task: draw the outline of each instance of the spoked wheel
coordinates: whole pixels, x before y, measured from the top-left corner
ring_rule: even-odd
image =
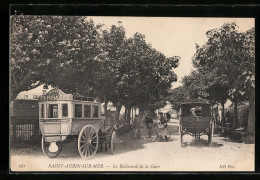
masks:
[[[164,141],[163,136],[162,135],[158,135],[157,138],[158,139],[160,140],[158,141]]]
[[[179,128],[180,142],[181,147],[183,147],[183,136],[182,129],[182,125],[180,123]]]
[[[63,145],[61,141],[56,142],[56,146],[57,145],[56,147],[54,144],[55,148],[53,148],[55,152],[51,152],[50,149],[51,142],[47,142],[45,139],[45,136],[42,136],[42,143],[41,141],[42,149],[43,153],[50,158],[54,158],[58,156],[62,150]]]
[[[78,139],[78,150],[81,157],[86,160],[91,158],[96,154],[98,147],[98,133],[94,127],[95,126],[89,125],[85,125],[80,132]]]
[[[111,154],[113,155],[115,151],[115,145],[116,133],[114,130],[111,136],[111,143],[110,141],[111,145],[110,143],[111,147]]]
[[[210,129],[208,137],[208,144],[210,148],[212,146],[214,131],[214,122],[213,122],[210,127]]]

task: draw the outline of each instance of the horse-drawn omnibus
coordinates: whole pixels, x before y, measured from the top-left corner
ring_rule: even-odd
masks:
[[[93,98],[73,96],[72,94],[66,94],[58,89],[51,89],[47,94],[40,96],[39,101],[39,122],[40,128],[42,135],[42,147],[43,153],[47,156],[51,158],[57,157],[60,153],[62,149],[64,142],[70,140],[77,140],[78,144],[78,151],[80,155],[83,159],[88,159],[94,156],[98,149],[99,145],[104,143],[109,145],[111,149],[111,153],[114,154],[114,144],[116,136],[116,132],[111,128],[107,129],[104,125],[104,119],[101,118],[101,103],[93,100]]]
[[[181,104],[181,109],[179,122],[179,126],[180,142],[182,147],[183,145],[183,138],[184,134],[188,134],[194,136],[195,140],[199,140],[201,135],[206,134],[208,137],[208,143],[210,147],[212,145],[214,130],[214,119],[212,115],[212,107],[211,103],[203,99],[189,99],[182,103]]]

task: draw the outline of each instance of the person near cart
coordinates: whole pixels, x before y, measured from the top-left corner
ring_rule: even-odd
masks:
[[[147,112],[147,114],[145,118],[145,124],[147,131],[148,137],[151,138],[152,132],[151,122],[152,124],[153,122],[153,120]]]
[[[171,116],[169,112],[166,113],[167,122],[171,122],[170,121]]]
[[[165,117],[162,112],[159,113],[160,117],[160,123],[166,127],[167,127],[167,121]]]
[[[162,126],[163,124],[165,129],[167,126],[167,120],[163,113],[161,112],[159,112],[160,118],[160,122]],[[164,133],[161,134],[164,134],[166,142],[167,140],[168,142],[168,139],[166,135],[165,130]]]

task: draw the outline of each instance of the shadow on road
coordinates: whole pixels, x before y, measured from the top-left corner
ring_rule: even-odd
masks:
[[[141,138],[137,139],[134,139],[134,131],[126,134],[118,136],[116,140],[116,147],[114,156],[126,153],[133,151],[144,149],[146,145],[156,143],[160,146],[161,143],[171,143],[175,146],[180,146],[179,140],[179,136],[177,134],[171,135],[170,139],[166,142],[164,141],[160,141],[160,139],[156,139],[156,136],[154,135],[150,138],[146,138],[146,135],[143,131]],[[77,141],[70,142],[64,143],[62,151],[60,155],[55,159],[62,159],[66,160],[75,159],[81,159],[77,147]],[[40,143],[37,143],[32,146],[25,148],[21,148],[17,147],[12,149],[12,154],[16,155],[20,155],[31,156],[40,157],[38,156],[44,157],[41,147]],[[205,148],[209,148],[207,138],[201,138],[200,141],[196,141],[190,137],[184,137],[184,148],[186,147]],[[103,151],[99,150],[93,158],[93,159],[97,159],[109,156],[112,156],[110,148],[108,148],[106,152],[103,145]],[[218,141],[214,141],[214,137],[213,139],[212,148],[219,148],[224,145]],[[226,139],[223,139],[224,143]]]
[[[171,143],[172,141],[176,141],[178,140],[175,136],[171,136],[168,142],[164,141],[160,142],[160,139],[156,139],[156,136],[152,136],[152,138],[145,138],[145,134],[143,131],[141,138],[137,139],[134,139],[134,132],[131,132],[126,134],[118,136],[116,140],[116,146],[115,155],[120,154],[121,154],[142,149],[145,147],[145,144],[154,143]],[[11,149],[11,154],[14,155],[34,156],[37,157],[41,156],[45,156],[42,151],[40,142],[35,142],[37,143],[22,145],[24,146],[18,145],[13,145]],[[63,148],[61,152],[58,157],[54,158],[57,159],[61,159],[59,158],[66,159],[77,158],[81,159],[77,147],[77,141],[72,141],[70,142],[66,142],[63,144]],[[108,148],[106,152],[105,149],[104,144],[102,152],[100,147],[98,151],[96,154],[92,159],[101,158],[105,156],[112,156],[110,148]]]
[[[188,146],[193,147],[204,148],[209,147],[208,140],[202,139],[201,139],[198,141],[197,142],[194,138],[191,142],[184,142],[183,145],[184,148]],[[212,144],[211,148],[218,148],[222,146],[224,145],[222,144],[220,144],[216,142],[214,142],[214,138]]]
[[[125,134],[120,136],[116,138],[115,154],[114,156],[125,153],[138,150],[145,148],[145,144],[154,143],[170,143],[174,141],[178,141],[179,140],[175,136],[171,136],[169,140],[167,142],[156,139],[156,136],[152,136],[152,138],[145,138],[143,135],[142,137],[138,139],[133,139],[134,135],[133,132],[131,133]],[[56,158],[68,159],[75,158],[81,158],[78,152],[77,146],[77,142],[71,142],[64,144],[61,154]],[[104,145],[102,151],[101,151],[100,147],[96,154],[93,158],[93,159],[97,159],[108,156],[112,156],[110,148],[108,148],[106,152],[104,147]]]

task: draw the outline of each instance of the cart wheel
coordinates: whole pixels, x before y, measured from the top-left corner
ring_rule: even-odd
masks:
[[[157,137],[159,140],[160,141],[164,141],[163,136],[162,135],[158,135]]]
[[[212,123],[210,127],[210,131],[208,137],[208,144],[210,148],[212,146],[214,131],[214,123]]]
[[[167,128],[167,136],[166,134],[165,138],[166,143],[170,138],[171,134],[169,130]]]
[[[170,139],[170,135],[166,135],[168,136],[165,136],[165,140],[166,142]]]
[[[42,149],[43,153],[50,158],[54,158],[58,156],[62,150],[63,145],[61,141],[56,142],[57,147],[58,145],[58,150],[55,152],[50,152],[49,150],[50,142],[45,141],[45,136],[42,136],[42,143],[41,141]]]
[[[78,139],[78,150],[81,157],[86,160],[91,158],[96,154],[98,147],[98,133],[94,127],[95,126],[89,125],[85,125],[80,132]]]
[[[116,133],[114,130],[111,136],[111,144],[110,142],[111,148],[111,153],[113,156],[115,149],[115,145]]]
[[[180,123],[179,128],[180,142],[181,147],[183,147],[183,136],[182,129],[182,125]]]

